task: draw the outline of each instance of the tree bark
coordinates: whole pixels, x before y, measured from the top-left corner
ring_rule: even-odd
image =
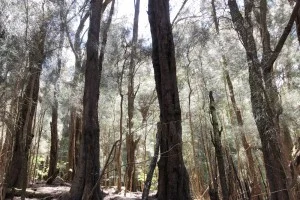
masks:
[[[161,156],[158,165],[159,169],[158,192],[158,200],[171,200],[175,199],[180,200],[191,200],[188,174],[184,164],[182,153],[182,136],[181,113],[178,90],[177,85],[176,72],[175,51],[169,12],[169,0],[148,0],[148,12],[152,38],[152,59],[155,77],[156,89],[159,102],[160,112],[160,121],[162,133],[160,141],[160,148]]]
[[[84,90],[83,105],[83,125],[82,130],[83,130],[80,148],[79,164],[75,174],[70,192],[71,200],[77,200],[86,199],[89,195],[93,187],[98,181],[100,168],[99,153],[100,148],[99,143],[99,132],[98,111],[99,89],[100,82],[98,49],[99,47],[99,38],[101,15],[102,0],[92,0],[90,6],[90,24],[87,43],[87,58],[86,65]],[[97,187],[92,194],[92,199],[102,199],[99,186]]]

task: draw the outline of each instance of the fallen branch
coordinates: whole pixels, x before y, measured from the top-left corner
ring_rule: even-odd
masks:
[[[62,191],[55,193],[52,192],[54,191],[44,192],[36,191],[33,189],[26,189],[25,193],[25,197],[28,198],[45,199],[50,199],[57,198],[63,194],[67,191]],[[16,196],[21,196],[22,194],[22,189],[14,188],[8,188],[6,194],[6,198],[8,198]]]

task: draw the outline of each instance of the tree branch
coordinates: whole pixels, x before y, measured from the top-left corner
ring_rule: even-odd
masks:
[[[293,10],[290,18],[279,40],[270,58],[265,65],[266,66],[265,69],[267,70],[271,70],[275,61],[278,57],[289,34],[291,30],[295,20],[298,15],[300,6],[300,0],[298,0]]]

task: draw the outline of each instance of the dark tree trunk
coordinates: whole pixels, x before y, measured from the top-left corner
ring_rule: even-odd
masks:
[[[133,27],[133,35],[131,45],[132,45],[131,50],[130,63],[129,67],[128,82],[128,134],[126,134],[126,144],[127,158],[126,177],[127,175],[126,189],[130,191],[136,191],[137,187],[136,188],[135,161],[135,151],[139,140],[134,140],[134,134],[132,131],[133,125],[132,118],[133,120],[134,108],[134,103],[136,95],[136,93],[134,90],[135,85],[134,84],[136,59],[136,55],[138,35],[139,9],[140,11],[140,0],[136,0],[135,3],[135,9]]]
[[[210,104],[210,108],[211,120],[213,128],[213,130],[212,141],[215,148],[215,153],[218,165],[219,175],[222,192],[222,195],[224,200],[229,200],[229,196],[228,185],[225,167],[225,163],[223,149],[221,142],[221,138],[222,128],[219,127],[218,119],[217,114],[215,102],[214,100],[212,91],[211,90],[209,94]]]
[[[258,200],[262,198],[262,191],[259,183],[258,178],[255,172],[255,163],[252,154],[252,150],[246,138],[246,137],[243,126],[243,120],[240,109],[238,107],[236,102],[232,83],[227,69],[227,64],[226,59],[224,55],[222,55],[224,71],[225,80],[226,80],[228,87],[230,99],[236,116],[237,121],[240,131],[240,135],[242,142],[243,146],[245,150],[248,161],[250,172],[250,176],[253,182],[251,183],[252,185],[252,189],[251,193],[252,195],[252,199],[258,199]],[[212,10],[213,18],[217,34],[220,34],[219,28],[219,24],[216,12],[215,1],[216,0],[211,0],[212,6]]]
[[[70,113],[70,117],[69,130],[69,138],[68,155],[67,173],[67,180],[70,181],[74,178],[73,177],[75,170],[75,163],[74,159],[75,153],[75,138],[76,132],[75,128],[76,124],[76,111],[74,107],[72,107]]]
[[[99,38],[101,14],[102,0],[92,0],[90,6],[90,24],[87,43],[87,54],[85,78],[83,105],[83,129],[80,150],[80,154],[78,166],[73,180],[71,189],[70,191],[72,200],[78,200],[85,199],[89,197],[94,185],[96,184],[99,177],[100,168],[99,155],[99,132],[98,111],[99,89],[100,82],[98,50],[99,44]],[[102,199],[100,187],[97,187],[91,196],[93,200]]]
[[[135,153],[139,139],[135,140],[134,141],[133,134],[129,134],[127,135],[126,136],[126,141],[127,159],[126,174],[127,180],[126,185],[126,189],[130,191],[136,191],[137,189],[136,185],[137,185],[135,172],[136,174],[135,163]]]
[[[79,154],[80,144],[82,132],[82,119],[78,113],[76,113],[76,108],[72,107],[71,110],[70,122],[69,129],[69,141],[68,156],[67,175],[67,179],[68,181],[72,181],[76,170],[77,168],[79,158]]]
[[[27,169],[28,155],[32,140],[33,136],[32,129],[32,125],[33,119],[37,104],[39,88],[39,80],[42,68],[42,64],[45,58],[44,51],[44,44],[46,33],[46,26],[45,24],[40,27],[39,33],[38,31],[33,39],[32,48],[29,53],[29,75],[28,80],[21,103],[20,109],[18,115],[15,128],[14,141],[13,153],[12,158],[6,178],[7,187],[21,187],[24,182],[27,181]]]
[[[51,132],[51,138],[50,155],[49,168],[48,175],[47,184],[52,184],[53,180],[54,182],[56,172],[57,170],[56,166],[57,166],[58,147],[58,142],[57,123],[58,113],[57,108],[58,104],[57,99],[53,100],[55,101],[53,106],[52,109],[52,122],[50,122]]]
[[[245,1],[245,16],[243,17],[238,7],[236,0],[228,0],[228,4],[233,22],[236,30],[240,37],[244,46],[249,67],[249,80],[251,95],[252,110],[260,137],[261,139],[264,162],[272,200],[279,199],[290,199],[291,179],[291,173],[288,167],[288,162],[287,158],[284,154],[284,148],[281,140],[280,123],[279,116],[281,115],[282,111],[277,89],[273,77],[273,64],[277,58],[282,48],[296,18],[298,11],[299,11],[300,1],[297,1],[289,21],[273,51],[271,50],[270,39],[270,35],[268,31],[266,19],[267,8],[267,4],[266,0],[260,0],[259,12],[255,12],[256,17],[260,26],[260,30],[262,39],[262,47],[263,52],[261,62],[258,58],[258,55],[253,33],[252,19],[251,18],[254,5],[254,1]]]
[[[182,139],[181,110],[177,85],[176,72],[175,51],[169,13],[169,0],[149,0],[148,10],[152,39],[152,59],[155,76],[156,88],[160,109],[160,120],[162,133],[160,143],[160,148],[161,156],[158,165],[159,169],[158,192],[158,200],[187,200],[191,199],[188,174],[184,164],[182,153]]]
[[[295,20],[296,25],[297,35],[299,43],[300,45],[300,10],[299,8],[296,19]]]

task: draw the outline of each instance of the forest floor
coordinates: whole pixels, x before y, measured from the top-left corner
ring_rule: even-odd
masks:
[[[26,200],[41,200],[39,199],[49,200],[51,199],[56,200],[65,199],[60,197],[69,192],[70,188],[69,186],[50,186],[43,184],[36,184],[26,189],[27,196]],[[104,200],[137,200],[141,199],[142,195],[142,192],[127,192],[125,196],[124,194],[124,187],[120,193],[116,193],[116,189],[115,187],[111,187],[109,188],[103,188],[104,196]],[[155,200],[154,196],[156,192],[152,192],[154,193],[149,194],[149,200]],[[7,198],[7,200],[19,200],[22,198],[17,195],[18,197],[11,198]]]

